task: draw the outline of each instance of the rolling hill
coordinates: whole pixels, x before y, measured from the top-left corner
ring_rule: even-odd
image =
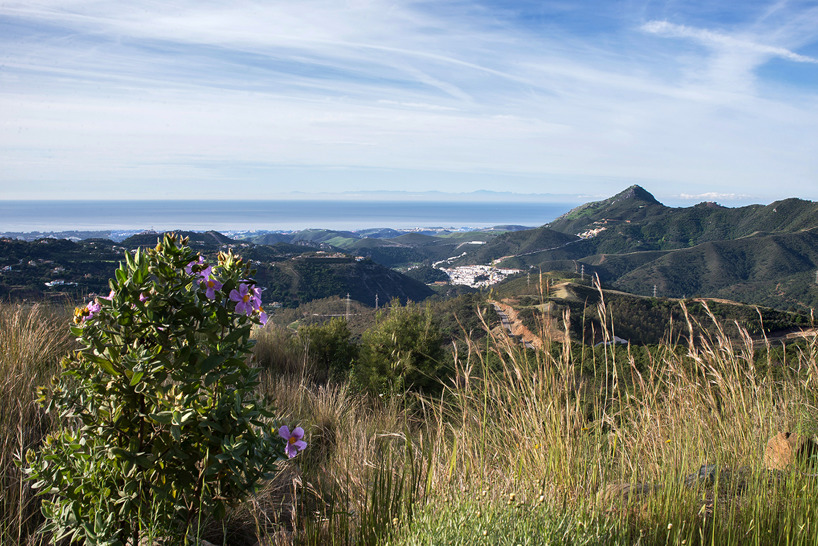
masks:
[[[583,340],[592,345],[603,341],[602,331],[607,328],[608,332],[634,344],[659,344],[670,337],[675,341],[689,339],[690,331],[681,303],[685,304],[695,337],[705,334],[715,335],[720,329],[735,339],[739,336],[738,323],[760,343],[764,336],[774,338],[813,327],[809,314],[787,312],[766,307],[759,307],[712,298],[691,298],[683,299],[646,297],[608,289],[599,290],[577,280],[551,278],[549,286],[541,295],[535,283],[530,285],[523,279],[515,279],[495,288],[494,294],[498,301],[513,308],[519,318],[529,331],[543,338],[560,339],[563,334],[565,312],[569,312],[570,335],[573,340]],[[604,298],[604,325],[600,305]],[[709,312],[719,321],[720,327],[714,323]]]
[[[217,232],[195,233],[182,233],[190,238],[191,247],[212,258],[216,252],[229,249],[249,260],[257,271],[256,280],[265,291],[264,302],[276,302],[292,307],[311,300],[334,296],[349,297],[368,305],[374,305],[375,294],[383,303],[394,299],[420,301],[434,293],[425,284],[370,260],[357,260],[350,255],[328,253],[296,244],[279,242],[273,245],[259,245],[231,239]],[[14,300],[53,297],[79,302],[94,294],[108,293],[108,281],[123,258],[124,252],[143,246],[154,246],[163,234],[147,233],[131,237],[119,243],[104,239],[92,239],[75,242],[62,239],[42,239],[31,242],[0,238],[0,297]]]

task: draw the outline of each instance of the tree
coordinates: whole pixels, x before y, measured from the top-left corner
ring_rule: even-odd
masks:
[[[412,303],[402,306],[394,299],[388,309],[388,314],[379,313],[378,324],[365,332],[363,336],[360,356],[353,366],[351,376],[353,385],[363,391],[376,395],[387,395],[412,390],[429,392],[441,388],[440,376],[443,370],[443,359],[442,336],[433,318],[430,306],[421,307]]]

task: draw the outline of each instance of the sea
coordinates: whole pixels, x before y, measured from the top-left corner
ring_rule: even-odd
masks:
[[[311,228],[353,231],[372,228],[414,229],[418,228],[477,229],[503,225],[540,226],[553,220],[580,203],[516,202],[299,200],[212,201],[196,200],[148,201],[144,200],[118,201],[0,201],[0,233],[28,232],[93,231],[135,231],[144,230],[165,231],[172,230],[237,232],[242,231],[297,231]]]

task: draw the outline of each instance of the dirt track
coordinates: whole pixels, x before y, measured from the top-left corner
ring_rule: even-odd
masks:
[[[531,332],[523,323],[520,319],[516,310],[510,305],[504,302],[492,300],[491,303],[500,317],[504,328],[511,336],[518,337],[526,347],[540,349],[543,347],[543,341],[541,337]],[[553,341],[563,342],[565,336],[565,332],[546,323],[545,328]]]

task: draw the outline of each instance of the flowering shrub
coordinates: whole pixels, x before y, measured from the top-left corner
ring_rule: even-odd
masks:
[[[250,278],[251,271],[238,256],[220,253],[217,264],[209,264],[174,235],[166,235],[157,248],[126,255],[126,263],[118,268],[109,297],[95,300],[76,312],[72,328],[83,348],[63,360],[61,374],[40,401],[59,413],[64,428],[47,438],[39,453],[27,453],[28,474],[44,497],[43,510],[55,542],[65,537],[90,544],[135,545],[159,538],[163,544],[183,543],[188,535],[197,532],[208,517],[223,518],[228,504],[244,497],[262,480],[271,477],[277,462],[307,446],[300,437],[280,439],[271,423],[272,414],[253,394],[258,383],[256,369],[248,365],[252,325],[266,322],[258,289]]]

